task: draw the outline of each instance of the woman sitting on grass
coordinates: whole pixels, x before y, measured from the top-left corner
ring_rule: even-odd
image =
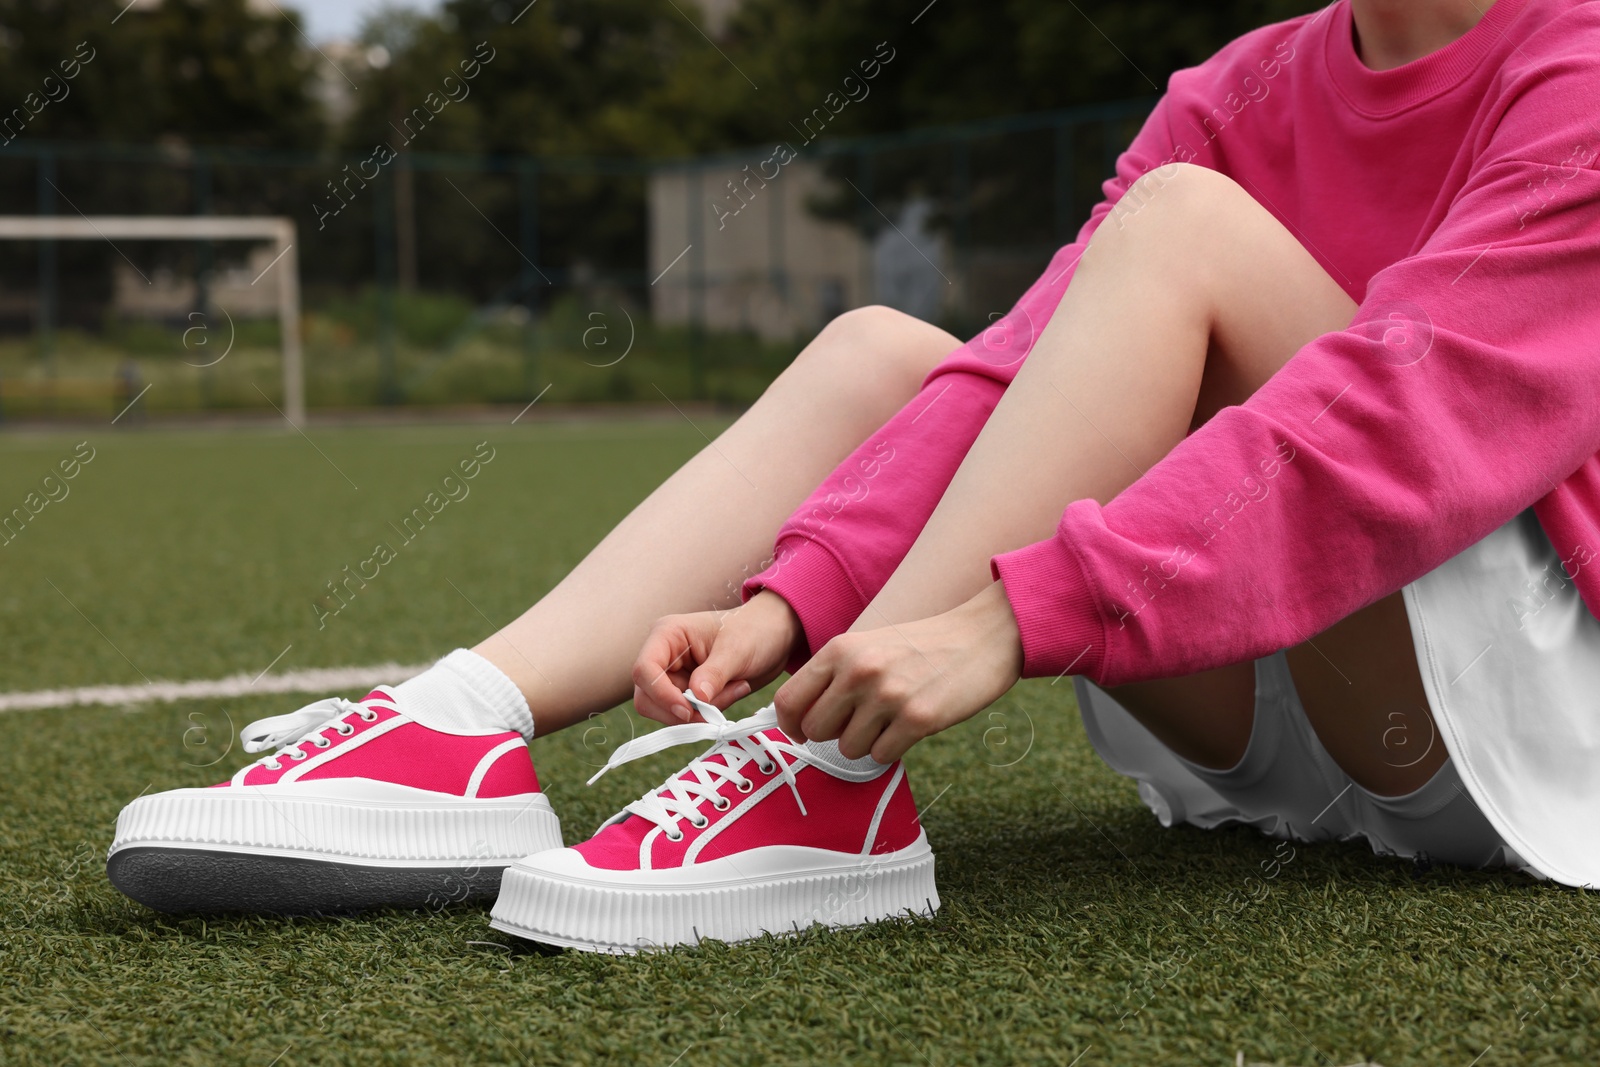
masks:
[[[900,760],[918,740],[977,714],[1021,678],[1074,676],[1089,738],[1167,825],[1243,823],[1298,841],[1364,837],[1377,852],[1472,866],[1511,865],[1575,886],[1600,876],[1600,738],[1592,716],[1600,684],[1600,387],[1600,4],[1561,0],[1339,0],[1320,12],[1253,32],[1173,79],[1084,228],[1005,318],[965,345],[937,328],[885,309],[857,309],[829,325],[743,417],[635,509],[561,584],[500,633],[358,703],[327,701],[246,729],[251,751],[273,751],[220,786],[144,796],[123,811],[108,868],[120,889],[160,909],[320,910],[423,900],[451,877],[498,896],[493,925],[540,942],[612,951],[873,920],[937,907],[932,858]],[[614,752],[613,764],[684,741],[711,749],[578,846],[566,849],[526,756],[526,740],[579,722],[631,695],[641,714],[669,725]],[[731,723],[720,712],[789,668],[773,706]]]

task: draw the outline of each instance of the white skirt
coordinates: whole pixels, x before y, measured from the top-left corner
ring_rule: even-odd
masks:
[[[1600,621],[1588,610],[1531,509],[1403,590],[1421,675],[1437,725],[1463,785],[1495,830],[1530,866],[1551,879],[1574,887],[1600,885]]]
[[[1451,759],[1428,791],[1445,798],[1457,788],[1464,790],[1479,812],[1441,811],[1439,832],[1448,838],[1480,815],[1489,825],[1471,836],[1485,839],[1485,855],[1568,885],[1600,884],[1600,622],[1584,605],[1531,509],[1402,590],[1419,666],[1433,716]],[[1385,840],[1396,823],[1377,810],[1393,806],[1358,789],[1330,812],[1317,790],[1338,792],[1345,778],[1313,737],[1280,653],[1257,662],[1257,729],[1288,738],[1262,737],[1279,758],[1303,765],[1281,768],[1276,786],[1263,780],[1258,796],[1234,789],[1227,772],[1206,772],[1173,755],[1103,690],[1081,678],[1075,682],[1088,737],[1110,766],[1140,782],[1140,795],[1165,825],[1183,820],[1205,828],[1243,821],[1275,835],[1305,839],[1365,836],[1377,851],[1401,851]],[[1420,793],[1405,804],[1436,806]],[[1303,779],[1307,796],[1291,795]]]

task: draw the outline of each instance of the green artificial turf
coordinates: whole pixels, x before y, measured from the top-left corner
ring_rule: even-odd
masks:
[[[920,745],[908,760],[936,852],[943,906],[937,918],[623,958],[534,951],[488,929],[486,905],[326,919],[170,919],[123,899],[104,880],[103,857],[119,807],[140,792],[217,781],[243,762],[228,728],[296,704],[282,699],[0,713],[0,1063],[639,1063],[661,1067],[767,1062],[1153,1064],[1353,1064],[1594,1064],[1600,1041],[1595,898],[1510,874],[1414,869],[1354,844],[1290,848],[1245,831],[1164,830],[1087,745],[1067,685],[1033,681],[965,725]],[[0,691],[256,673],[292,645],[275,669],[425,660],[510,619],[702,439],[684,422],[311,431],[311,440],[284,433],[152,432],[0,437],[0,508],[17,503],[82,439],[97,456],[0,554]],[[694,753],[685,748],[634,763],[585,788],[610,736],[628,733],[621,708],[607,714],[608,731],[570,731],[534,742],[541,775],[573,841]],[[485,439],[497,456],[434,525],[320,631],[311,605],[323,586]]]

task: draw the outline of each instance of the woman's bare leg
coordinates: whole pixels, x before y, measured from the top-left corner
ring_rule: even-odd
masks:
[[[1098,230],[1056,312],[906,558],[857,623],[858,630],[924,618],[963,603],[990,582],[989,557],[1051,536],[1063,507],[1076,498],[1107,502],[1221,407],[1244,401],[1308,341],[1349,325],[1357,306],[1284,228],[1231,180],[1208,170],[1178,165],[1145,177]],[[1432,729],[1398,593],[1347,619],[1290,656],[1308,715],[1330,752],[1359,783],[1380,792],[1402,792],[1423,782],[1444,759],[1443,750],[1407,768],[1382,746],[1398,694],[1415,737]],[[1192,676],[1118,687],[1115,695],[1152,733],[1181,755],[1207,766],[1228,767],[1242,756],[1253,722],[1254,668],[1246,662]]]
[[[781,524],[836,465],[914,396],[927,372],[961,343],[945,331],[888,308],[868,307],[846,313],[823,330],[747,412],[643,501],[559,584],[517,619],[474,649],[511,677],[527,698],[539,734],[558,729],[622,702],[632,693],[630,668],[652,623],[663,614],[735,607],[742,578],[759,570]]]

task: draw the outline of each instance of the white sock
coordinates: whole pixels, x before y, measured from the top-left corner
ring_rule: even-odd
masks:
[[[530,741],[534,735],[534,723],[526,700],[512,680],[491,663],[473,651],[463,648],[455,650],[415,677],[396,686],[393,691],[402,711],[423,725],[447,733],[474,733],[496,728],[520,733]]]
[[[843,770],[860,774],[882,769],[884,765],[877,763],[870,754],[856,759],[844,757],[838,746],[838,741],[806,741],[805,747],[809,753],[822,762]]]

